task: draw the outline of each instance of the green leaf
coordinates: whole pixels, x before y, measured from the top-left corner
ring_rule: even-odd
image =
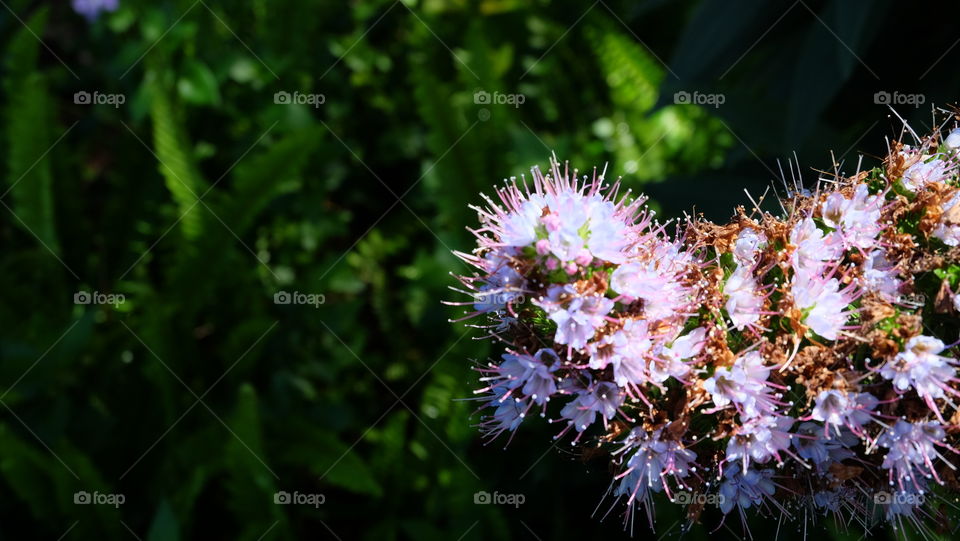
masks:
[[[220,105],[221,99],[218,84],[215,76],[208,66],[199,60],[188,60],[180,77],[177,86],[180,96],[185,102],[200,105]]]
[[[7,72],[4,85],[8,100],[6,107],[6,142],[8,149],[7,189],[12,197],[12,210],[16,216],[14,222],[33,236],[43,245],[56,254],[60,251],[55,226],[51,161],[56,152],[50,149],[55,141],[52,137],[54,105],[47,89],[46,75],[37,69],[39,40],[35,36],[41,33],[46,20],[46,9],[40,9],[28,23],[28,28],[21,28],[12,39],[7,55]]]
[[[256,392],[252,385],[244,384],[239,389],[235,410],[227,421],[227,441],[224,458],[228,469],[227,491],[229,495],[228,506],[234,514],[237,523],[242,525],[239,535],[240,539],[256,540],[275,523],[284,519],[280,506],[274,503],[274,496],[277,492],[274,474],[269,468],[268,458],[262,446],[263,439]]]
[[[311,127],[290,134],[271,146],[268,150],[247,158],[237,166],[233,175],[234,188],[229,199],[223,204],[226,210],[223,215],[224,219],[238,235],[242,235],[260,212],[275,198],[298,187],[301,173],[309,158],[319,146],[321,134],[317,128]]]
[[[300,421],[295,421],[286,429],[297,438],[285,447],[283,458],[285,462],[304,465],[309,468],[310,472],[320,478],[321,483],[334,485],[355,493],[379,497],[383,494],[382,488],[363,459],[334,435],[319,427]]]
[[[146,537],[147,541],[177,541],[180,537],[179,533],[180,527],[177,518],[166,500],[162,500],[155,514],[148,533]]]
[[[184,124],[179,111],[176,107],[166,80],[168,72],[163,68],[164,64],[157,60],[150,62],[152,66],[147,76],[151,95],[151,118],[153,123],[154,151],[159,162],[159,169],[164,178],[167,187],[178,206],[182,231],[187,238],[196,238],[203,230],[203,222],[207,211],[197,199],[206,191],[206,184],[202,179],[196,167]]]

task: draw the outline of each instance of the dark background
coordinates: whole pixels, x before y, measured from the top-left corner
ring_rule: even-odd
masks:
[[[497,353],[480,330],[446,321],[462,312],[440,303],[458,299],[450,273],[469,272],[449,251],[470,250],[478,193],[557,154],[582,169],[605,165],[670,217],[694,208],[719,221],[771,185],[794,156],[808,185],[836,159],[851,174],[862,152],[866,168],[902,130],[875,92],[895,92],[924,104],[896,106],[920,134],[933,126],[932,106],[953,105],[960,83],[956,4],[903,4],[881,1],[415,1],[128,1],[91,24],[66,3],[4,0],[0,15],[3,54],[0,150],[6,178],[0,213],[0,407],[0,537],[34,538],[245,539],[623,539],[622,509],[600,501],[611,479],[605,457],[588,460],[551,436],[559,430],[538,418],[526,421],[506,451],[503,439],[484,447],[477,434],[471,363]],[[860,539],[859,524],[846,533],[799,509],[795,522],[755,521],[753,537]],[[686,539],[744,537],[739,519],[708,510]],[[679,510],[662,504],[653,536],[641,514],[633,527],[636,538],[680,537]],[[474,505],[474,492],[524,494],[523,506]],[[523,94],[523,105],[476,104],[476,91]],[[322,106],[275,103],[276,92],[323,94]],[[323,505],[276,505],[277,492],[324,495]],[[120,507],[74,503],[79,492],[123,496]],[[680,91],[723,97],[718,107],[674,103]],[[276,304],[280,292],[324,296],[322,305]],[[122,105],[76,103],[76,92],[124,97]],[[97,304],[109,295],[122,295],[122,304]]]

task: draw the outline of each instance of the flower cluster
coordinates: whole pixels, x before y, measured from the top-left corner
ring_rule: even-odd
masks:
[[[547,175],[533,167],[531,180],[511,178],[478,211],[477,249],[456,254],[478,270],[459,279],[471,307],[465,318],[483,317],[482,329],[508,346],[500,358],[480,366],[481,430],[490,441],[506,434],[508,442],[532,411],[561,426],[557,435],[597,456],[606,454],[616,470],[609,494],[626,505],[625,521],[641,506],[653,523],[656,497],[687,506],[690,521],[699,520],[706,503],[714,503],[719,516],[775,513],[790,518],[831,514],[847,525],[852,517],[867,528],[877,520],[920,527],[935,513],[932,499],[938,490],[956,490],[959,379],[951,340],[957,340],[960,284],[960,194],[957,177],[959,130],[940,142],[939,133],[910,145],[894,142],[882,166],[847,177],[822,178],[813,190],[795,190],[781,201],[782,214],[740,207],[725,226],[691,215],[676,223],[659,221],[642,198],[606,181],[604,172],[582,175],[553,159]]]

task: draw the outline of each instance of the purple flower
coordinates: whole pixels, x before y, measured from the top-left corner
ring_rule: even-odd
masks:
[[[862,283],[865,290],[875,292],[890,303],[896,301],[903,283],[899,278],[897,268],[888,260],[884,249],[874,249],[866,254],[862,265],[863,277]]]
[[[771,499],[776,490],[776,486],[771,479],[772,474],[769,470],[743,469],[735,462],[725,469],[723,479],[719,489],[721,511],[727,515],[735,506],[742,510],[761,505],[765,498]]]
[[[830,340],[836,340],[839,333],[846,324],[853,310],[850,305],[859,296],[856,291],[856,287],[853,283],[841,290],[839,280],[835,278],[827,278],[806,273],[797,273],[790,287],[796,306],[807,315],[802,321],[819,335]]]
[[[902,352],[898,353],[895,358],[884,364],[880,369],[880,376],[892,381],[897,392],[903,392],[912,388],[939,416],[939,409],[932,400],[945,397],[946,393],[956,395],[960,394],[948,385],[956,380],[956,369],[957,361],[951,358],[939,355],[945,348],[943,342],[936,338],[920,335],[911,338],[907,341]]]
[[[623,395],[615,384],[608,382],[592,383],[588,388],[578,392],[576,397],[562,409],[561,416],[570,421],[570,425],[577,431],[581,433],[594,423],[599,412],[605,424],[616,415],[617,411],[624,399]]]
[[[697,456],[695,452],[684,447],[680,442],[662,438],[662,427],[650,432],[636,426],[623,441],[622,447],[613,454],[628,457],[625,470],[616,477],[620,482],[615,492],[615,496],[628,495],[627,505],[631,506],[635,500],[649,502],[649,492],[658,493],[665,490],[669,496],[671,488],[666,481],[673,479],[678,486],[685,488],[682,480],[696,470],[695,461]]]
[[[691,368],[685,361],[691,359],[700,354],[705,344],[706,328],[699,327],[676,339],[672,344],[662,347],[657,355],[653,357],[649,366],[650,378],[654,383],[662,383],[671,377],[681,380],[690,372]]]
[[[744,469],[747,469],[751,461],[762,464],[775,457],[781,463],[780,452],[789,449],[792,435],[788,432],[794,422],[792,418],[784,416],[763,415],[750,418],[740,426],[728,442],[726,450],[726,461],[741,461]]]
[[[879,222],[884,199],[879,195],[870,195],[868,187],[862,184],[857,187],[852,199],[846,199],[842,194],[835,192],[829,195],[821,206],[822,217],[825,224],[836,230],[845,247],[868,248],[873,245],[876,238],[883,228]]]
[[[928,422],[913,423],[898,419],[893,426],[886,429],[877,440],[877,445],[888,450],[881,467],[889,471],[890,486],[895,486],[900,490],[917,489],[922,490],[923,477],[933,478],[939,483],[942,483],[933,465],[938,458],[943,459],[937,447],[942,447],[952,450],[944,442],[946,434],[940,423],[934,421]]]
[[[542,349],[532,356],[524,353],[516,354],[504,354],[500,365],[491,364],[476,370],[485,375],[479,379],[489,385],[474,393],[488,393],[485,406],[495,408],[494,416],[485,418],[480,426],[485,435],[492,440],[505,431],[514,432],[534,404],[545,407],[551,396],[558,391],[553,373],[560,367],[559,357],[552,349]]]
[[[755,324],[759,319],[763,304],[763,298],[758,290],[758,286],[750,267],[741,263],[726,281],[723,287],[723,292],[727,299],[725,306],[727,312],[736,330],[742,330],[745,326]]]
[[[792,444],[800,457],[813,463],[820,473],[825,473],[830,465],[855,456],[856,455],[849,449],[858,443],[858,438],[849,430],[842,428],[837,430],[838,437],[825,439],[823,427],[814,422],[805,422],[800,424],[792,440]]]
[[[612,309],[615,303],[611,300],[599,295],[580,295],[575,286],[569,284],[564,286],[556,285],[550,287],[546,299],[541,298],[532,302],[546,310],[550,319],[557,324],[557,329],[554,339],[557,343],[566,345],[577,350],[582,350],[593,337],[597,329],[606,323],[605,317]]]
[[[775,413],[779,398],[768,393],[773,389],[767,379],[773,367],[766,366],[759,352],[752,351],[737,358],[731,367],[718,367],[712,376],[703,382],[704,389],[711,394],[714,403],[719,409],[733,403],[743,418],[751,418]]]
[[[741,230],[734,242],[733,253],[734,259],[739,266],[751,266],[755,263],[756,255],[760,249],[766,245],[767,241],[766,237],[763,233],[759,233],[751,228],[748,227]]]
[[[940,181],[946,174],[946,163],[939,159],[935,159],[925,162],[921,160],[905,170],[901,179],[902,184],[908,191],[915,192],[928,183]]]
[[[75,12],[85,17],[90,21],[94,21],[98,17],[101,12],[114,12],[118,7],[118,0],[72,0],[71,3]]]
[[[523,420],[531,406],[529,402],[519,399],[514,399],[496,390],[485,405],[496,408],[493,415],[483,417],[479,425],[481,433],[489,442],[494,440],[505,432],[510,432],[511,436],[507,443],[512,440],[512,436]]]
[[[474,298],[474,309],[480,312],[487,312],[503,310],[509,304],[517,300],[522,299],[525,286],[525,280],[518,272],[509,265],[509,260],[505,259],[500,253],[492,252],[485,258],[484,262],[489,274],[473,294]]]
[[[862,427],[874,420],[873,411],[880,400],[868,393],[860,393],[850,394],[837,390],[824,390],[818,396],[811,416],[814,420],[824,422],[828,428],[832,426],[836,429],[836,434],[840,433],[841,428],[846,428],[859,435],[864,435]]]
[[[669,259],[665,260],[629,263],[619,266],[611,276],[611,288],[629,301],[642,300],[644,312],[649,319],[662,319],[678,315],[682,309],[690,303],[690,294],[679,282],[679,273],[683,271],[674,267]]]
[[[625,388],[634,387],[649,382],[648,360],[651,355],[655,337],[648,332],[648,325],[645,320],[629,319],[624,322],[622,329],[606,336],[601,342],[594,344],[594,351],[590,361],[590,367],[596,369],[602,369],[609,365],[613,366],[614,381],[620,386]]]
[[[941,209],[943,214],[940,220],[931,234],[949,246],[957,246],[960,242],[960,221],[950,217],[957,213],[960,209],[960,191],[956,191],[947,202],[941,205]]]
[[[595,170],[592,180],[576,180],[577,171],[562,170],[556,159],[551,159],[550,173],[544,176],[536,166],[531,171],[534,181],[534,191],[528,191],[525,181],[522,189],[514,179],[505,187],[498,190],[500,205],[487,197],[488,209],[476,208],[485,227],[475,232],[482,242],[499,249],[506,247],[524,248],[535,244],[538,255],[548,257],[548,266],[567,268],[572,275],[579,266],[590,265],[594,259],[615,263],[623,262],[643,235],[642,231],[649,223],[649,215],[639,212],[643,199],[613,201],[618,186],[604,186],[604,174],[597,175]],[[601,191],[605,188],[609,188],[604,196]]]
[[[829,262],[835,261],[843,252],[843,245],[838,236],[834,235],[826,235],[818,228],[812,218],[808,217],[795,224],[790,236],[790,243],[795,247],[791,262],[796,274],[814,275],[821,274]]]

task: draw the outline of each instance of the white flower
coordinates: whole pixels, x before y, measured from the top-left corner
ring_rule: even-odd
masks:
[[[859,428],[873,419],[872,412],[879,401],[874,396],[868,393],[849,394],[838,390],[824,390],[818,396],[810,418],[838,427],[847,427],[859,432]]]
[[[886,301],[894,302],[898,297],[902,282],[898,277],[897,270],[887,258],[884,250],[878,248],[866,254],[862,265],[864,289],[879,293]]]
[[[742,229],[734,243],[733,252],[734,258],[738,265],[752,265],[755,261],[756,253],[766,244],[767,240],[763,233],[758,233],[753,229],[748,227]]]
[[[849,286],[843,290],[839,290],[840,282],[835,278],[828,279],[818,276],[813,276],[798,273],[793,279],[792,290],[795,305],[807,314],[803,322],[819,335],[830,340],[836,340],[839,332],[847,322],[850,311],[848,307],[855,297],[852,293],[853,286]]]
[[[960,210],[960,191],[958,191],[944,204],[941,207],[943,214],[939,222],[932,232],[933,236],[939,239],[949,246],[957,246],[960,242]]]
[[[737,268],[726,281],[723,288],[723,292],[727,299],[725,306],[728,314],[736,329],[741,330],[746,326],[754,323],[759,320],[763,301],[757,290],[757,284],[749,266],[741,264]]]
[[[751,351],[737,358],[732,367],[723,367],[717,368],[712,376],[703,381],[704,389],[711,394],[714,404],[720,408],[732,403],[737,406],[743,418],[752,418],[764,414],[770,414],[775,410],[774,397],[768,394],[769,388],[767,380],[772,367],[766,366],[761,355],[756,351]]]
[[[921,160],[908,168],[904,172],[901,181],[902,185],[908,190],[912,192],[916,191],[928,183],[941,180],[945,173],[946,165],[942,160],[937,159],[927,162]]]
[[[960,148],[960,127],[951,131],[949,135],[944,140],[945,145],[951,148]]]
[[[797,273],[816,274],[822,272],[828,262],[835,260],[843,253],[843,244],[836,235],[825,235],[817,227],[812,218],[808,217],[795,224],[790,236],[790,243],[796,247],[792,255],[792,266]]]
[[[882,366],[880,372],[881,376],[893,382],[895,388],[901,392],[914,388],[918,395],[928,400],[945,397],[944,388],[956,375],[955,360],[939,355],[945,348],[943,342],[937,338],[920,335],[908,340],[902,352]]]

